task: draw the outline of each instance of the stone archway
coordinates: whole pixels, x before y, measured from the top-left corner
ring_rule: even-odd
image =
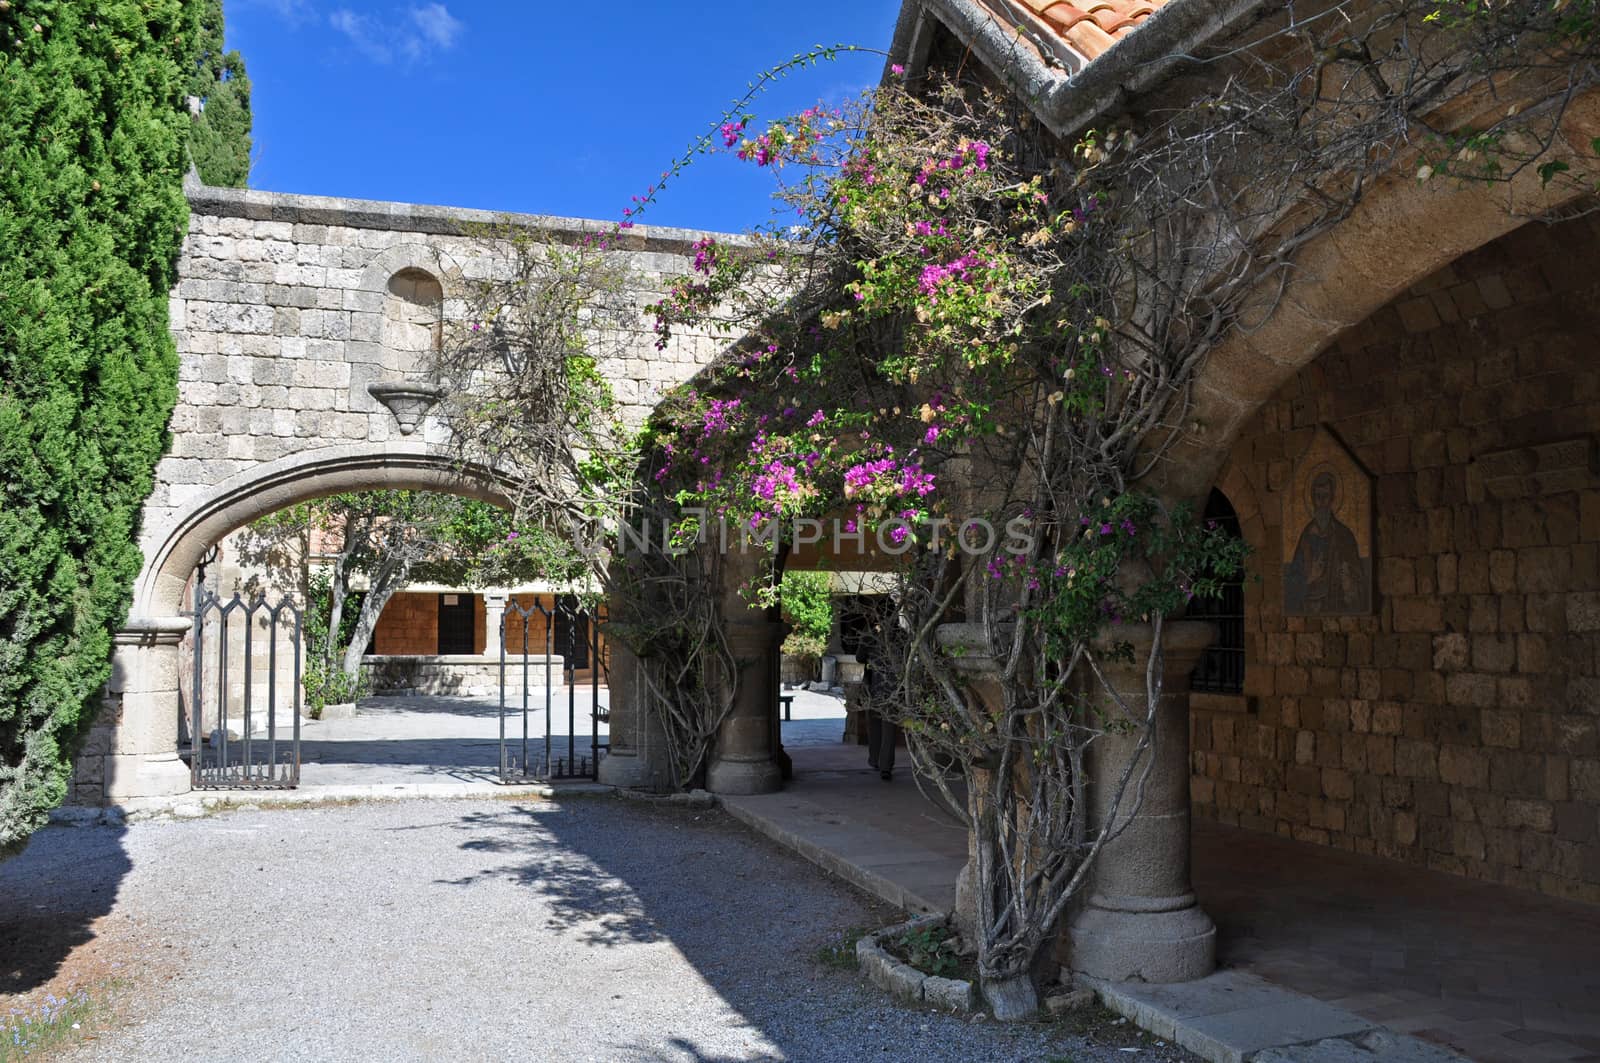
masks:
[[[1525,224],[1531,218],[1567,207],[1583,199],[1594,185],[1545,186],[1531,165],[1503,184],[1419,182],[1402,163],[1375,186],[1345,220],[1305,247],[1294,264],[1294,275],[1280,302],[1257,328],[1233,330],[1207,357],[1192,387],[1191,406],[1165,459],[1147,479],[1146,486],[1168,498],[1204,499],[1245,424],[1267,400],[1346,331],[1361,324],[1403,292],[1450,263]],[[1561,141],[1550,157],[1570,161],[1574,172],[1592,172],[1594,157],[1583,154],[1600,131],[1600,91],[1573,100],[1562,123]]]
[[[207,490],[157,531],[158,538],[135,585],[134,601],[128,621],[117,635],[113,677],[106,690],[114,708],[109,752],[104,759],[106,798],[133,807],[141,800],[186,792],[190,787],[190,773],[177,754],[176,716],[179,697],[179,645],[191,622],[181,614],[185,585],[205,551],[227,533],[265,515],[314,498],[355,490],[429,490],[461,494],[494,502],[506,501],[492,470],[470,465],[463,467],[440,449],[420,443],[371,443],[315,448],[248,469]]]

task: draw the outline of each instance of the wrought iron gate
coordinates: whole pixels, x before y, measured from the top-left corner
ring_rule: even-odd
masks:
[[[598,727],[609,718],[608,710],[599,705],[601,678],[605,665],[600,634],[603,613],[583,608],[575,599],[563,597],[551,609],[536,601],[527,607],[512,599],[506,603],[500,650],[500,782],[507,783],[598,778],[598,765],[610,743],[602,743]],[[590,720],[587,744],[578,743],[577,671],[589,670]],[[560,686],[565,689],[567,727],[564,737],[553,734],[553,722],[560,710],[553,656],[561,656]],[[521,705],[508,704],[507,681],[514,669],[521,668]],[[544,717],[541,735],[530,718],[541,709]],[[508,648],[520,645],[520,662],[509,661]],[[544,661],[536,664],[532,656],[541,653]]]
[[[196,788],[292,788],[298,785],[300,769],[301,645],[303,615],[300,608],[288,597],[271,606],[263,595],[246,599],[237,594],[225,602],[197,582],[193,615],[193,668],[190,715],[192,785]],[[292,663],[292,682],[288,691],[281,690],[279,666],[282,652]]]

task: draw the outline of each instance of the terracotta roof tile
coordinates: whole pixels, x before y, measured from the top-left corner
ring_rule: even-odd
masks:
[[[1066,0],[1014,0],[1018,5],[1033,14],[1043,26],[1088,60],[1092,61],[1129,33],[1138,28],[1143,21],[1165,4],[1168,0],[1079,0],[1073,3]]]

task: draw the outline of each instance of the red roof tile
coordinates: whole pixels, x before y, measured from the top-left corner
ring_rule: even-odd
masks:
[[[1143,21],[1165,4],[1168,0],[1079,0],[1073,3],[1066,0],[1015,0],[1018,6],[1030,12],[1050,31],[1087,60],[1092,61],[1129,33],[1138,28]]]

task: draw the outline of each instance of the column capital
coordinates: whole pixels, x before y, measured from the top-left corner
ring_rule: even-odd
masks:
[[[1217,626],[1205,620],[1165,620],[1162,625],[1162,685],[1167,688],[1173,680],[1186,680],[1202,653],[1218,636]],[[1102,670],[1118,675],[1135,674],[1142,681],[1149,655],[1155,640],[1153,623],[1135,623],[1108,625],[1093,642],[1094,647],[1102,653],[1120,644],[1132,645],[1133,660],[1101,660]]]
[[[193,629],[194,621],[188,617],[130,617],[113,636],[114,645],[176,645]]]

